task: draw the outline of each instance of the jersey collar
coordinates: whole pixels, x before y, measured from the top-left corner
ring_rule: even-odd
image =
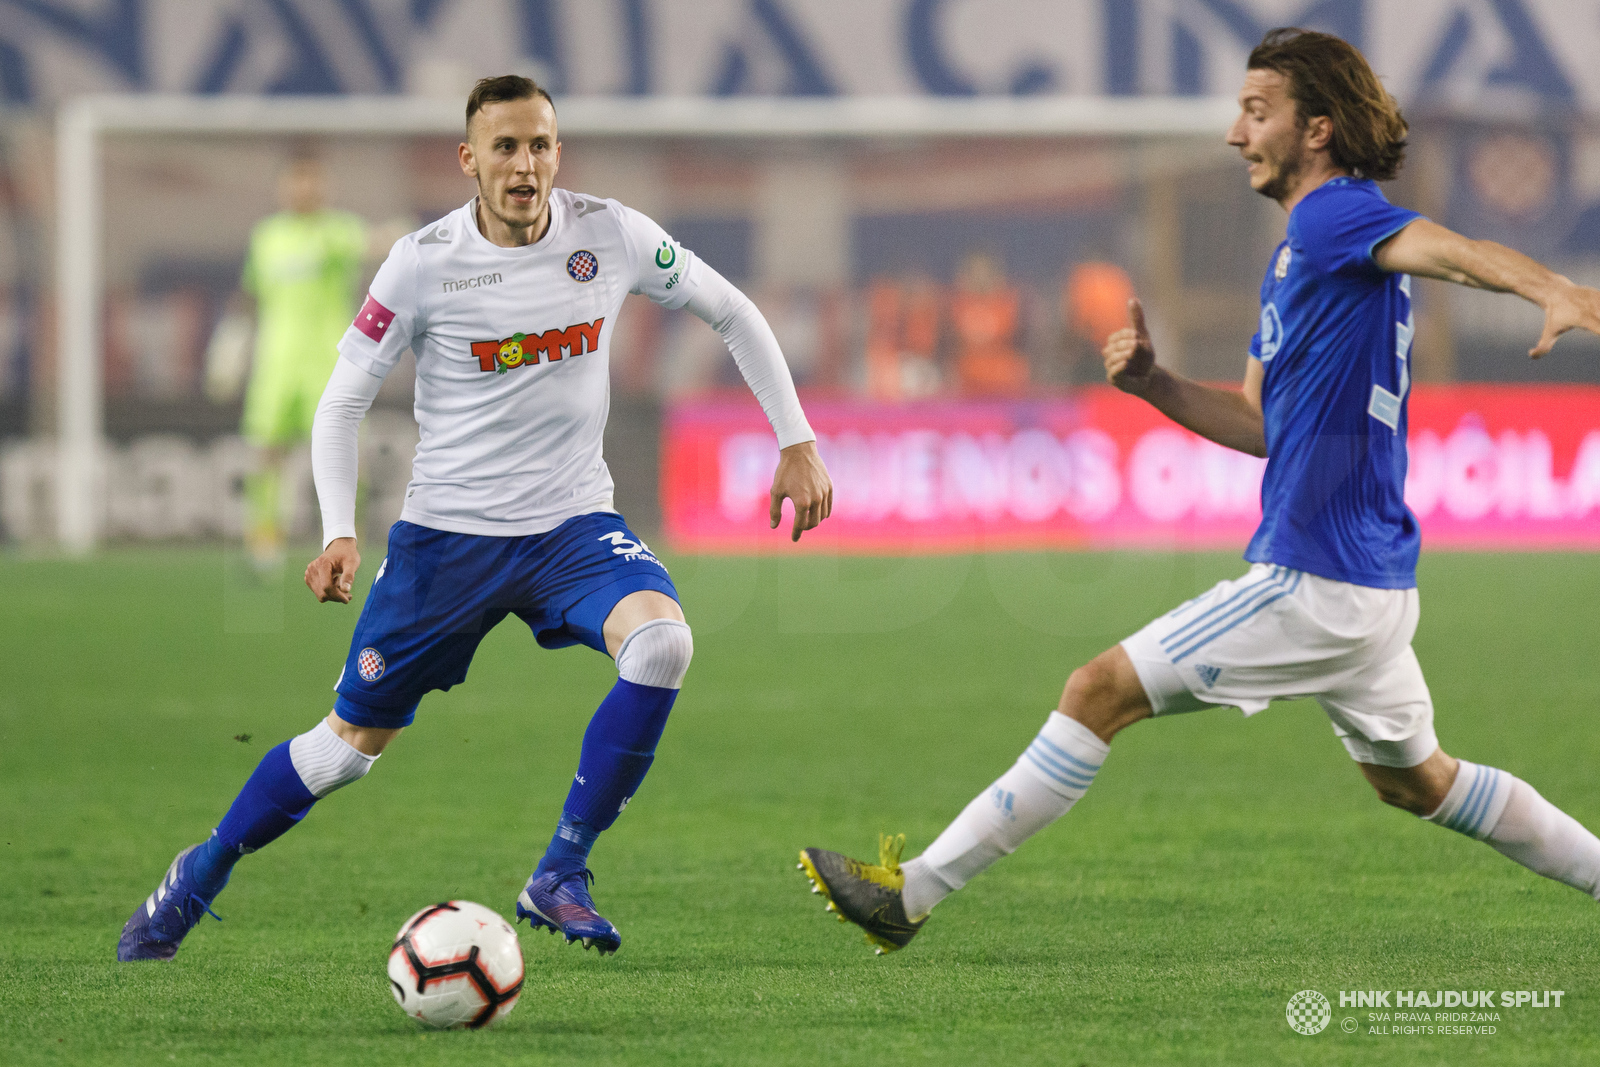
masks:
[[[529,245],[511,248],[496,245],[483,235],[477,223],[477,210],[479,198],[475,195],[461,210],[465,214],[464,227],[475,249],[506,258],[519,258],[537,254],[551,247],[555,242],[556,235],[565,223],[565,214],[553,189],[549,204],[550,219],[545,233],[540,239]]]

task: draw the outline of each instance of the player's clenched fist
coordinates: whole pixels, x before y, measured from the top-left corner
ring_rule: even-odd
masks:
[[[1136,298],[1129,301],[1131,326],[1117,331],[1108,337],[1102,352],[1108,381],[1119,389],[1134,394],[1142,394],[1148,386],[1155,364],[1155,355],[1146,325],[1141,303]]]
[[[782,503],[785,496],[792,501],[794,508],[794,522],[791,535],[792,541],[798,542],[803,532],[815,527],[832,512],[833,488],[831,479],[817,451],[814,440],[792,445],[782,450],[770,493],[770,528],[777,529],[782,519]]]
[[[305,582],[320,602],[335,601],[346,604],[350,602],[354,576],[360,564],[360,557],[356,547],[355,538],[335,538],[327,547],[322,554],[309,564],[305,574]]]

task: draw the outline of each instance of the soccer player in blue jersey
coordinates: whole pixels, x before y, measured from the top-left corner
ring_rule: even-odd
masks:
[[[1314,697],[1381,800],[1480,841],[1539,873],[1600,898],[1600,840],[1523,781],[1502,770],[1449,756],[1434,735],[1432,702],[1411,642],[1420,615],[1415,575],[1419,525],[1403,501],[1413,319],[1410,276],[1418,275],[1521,296],[1545,310],[1544,330],[1529,355],[1540,358],[1570,328],[1600,333],[1600,292],[1579,286],[1509,248],[1464,237],[1387,201],[1376,182],[1396,175],[1408,132],[1400,111],[1358,51],[1334,36],[1285,28],[1271,32],[1250,55],[1238,116],[1226,138],[1246,159],[1252,189],[1278,202],[1288,214],[1287,234],[1269,262],[1241,392],[1192,383],[1158,364],[1138,301],[1131,302],[1132,326],[1110,337],[1103,352],[1109,380],[1203,437],[1268,460],[1262,488],[1262,520],[1245,554],[1250,571],[1182,605],[1072,673],[1056,710],[1016,764],[974,800],[920,857],[899,865],[900,839],[882,841],[876,865],[815,848],[801,852],[801,866],[842,916],[859,924],[881,952],[906,945],[940,900],[1069,810],[1091,785],[1117,732],[1143,719],[1229,704],[1254,715],[1275,699]]]
[[[343,339],[313,424],[313,465],[324,523],[324,551],[307,569],[306,582],[319,601],[349,603],[358,566],[355,519],[358,425],[403,351],[413,351],[417,370],[415,409],[421,436],[402,510],[358,620],[330,713],[307,731],[270,749],[207,840],[182,850],[122,929],[120,960],[170,959],[228,881],[236,862],[292,829],[320,798],[361,779],[412,719],[426,694],[462,683],[482,636],[513,613],[547,649],[583,644],[614,659],[619,676],[589,721],[561,819],[515,904],[516,918],[610,954],[622,944],[617,927],[598,913],[588,889],[590,850],[642,784],[692,658],[693,637],[664,564],[629,529],[613,504],[613,483],[601,453],[609,400],[608,350],[618,314],[629,292],[696,314],[720,333],[774,429],[779,451],[768,515],[775,529],[786,497],[794,508],[793,540],[828,516],[833,492],[777,340],[757,307],[718,272],[645,216],[617,202],[555,187],[561,151],[554,105],[545,90],[521,75],[480,80],[469,95],[459,163],[478,194],[457,210],[396,242]]]

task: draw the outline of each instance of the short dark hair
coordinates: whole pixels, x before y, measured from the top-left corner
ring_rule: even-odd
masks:
[[[1395,177],[1401,167],[1407,142],[1408,126],[1395,99],[1388,93],[1359,50],[1337,36],[1289,27],[1270,30],[1248,58],[1248,69],[1269,69],[1286,76],[1301,124],[1314,117],[1329,117],[1334,127],[1329,147],[1333,163],[1355,175],[1381,181]]]
[[[296,138],[290,144],[286,168],[304,164],[313,164],[320,165],[323,161],[322,145],[317,138]]]
[[[469,93],[466,106],[466,125],[469,133],[471,118],[487,104],[540,97],[550,104],[554,112],[554,103],[549,93],[532,79],[521,75],[507,74],[479,79]]]

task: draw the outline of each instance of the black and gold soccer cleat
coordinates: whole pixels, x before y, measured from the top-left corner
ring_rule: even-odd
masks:
[[[808,847],[800,852],[798,866],[812,881],[812,891],[826,896],[828,910],[836,913],[841,921],[853,922],[864,930],[866,940],[879,955],[904,947],[924,924],[925,918],[913,921],[908,918],[901,898],[905,880],[898,861],[906,840],[903,834],[892,837],[879,834],[879,863],[869,865],[836,852]]]

